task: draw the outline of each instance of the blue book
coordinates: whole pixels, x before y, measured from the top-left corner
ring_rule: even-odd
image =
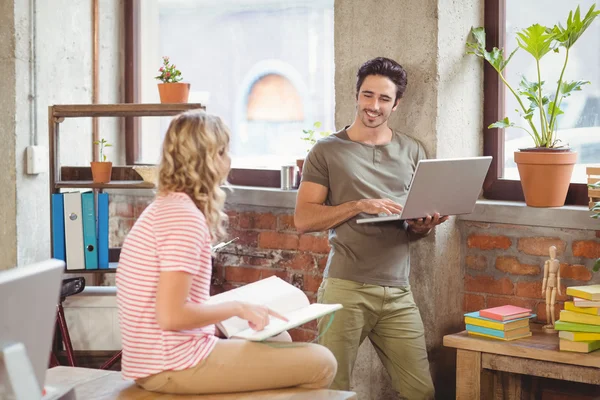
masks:
[[[482,336],[495,338],[505,340],[510,340],[524,337],[531,336],[531,332],[528,325],[524,327],[519,328],[512,330],[506,331],[468,324],[466,324],[466,329],[469,333]]]
[[[84,245],[85,269],[98,269],[98,254],[97,245],[96,224],[94,200],[94,196],[93,192],[86,192],[81,194],[82,208],[83,237]]]
[[[52,194],[52,218],[51,225],[52,223],[53,243],[52,242],[53,249],[53,258],[66,261],[65,237],[64,222],[64,201],[62,192],[56,194]]]
[[[99,193],[98,197],[98,265],[99,269],[109,269],[109,221],[108,198],[108,193]]]

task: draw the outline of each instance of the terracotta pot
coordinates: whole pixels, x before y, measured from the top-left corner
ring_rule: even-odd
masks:
[[[111,178],[112,168],[112,162],[91,162],[91,169],[93,181],[95,183],[106,183],[110,182]]]
[[[187,103],[189,98],[190,84],[186,83],[177,82],[175,83],[159,83],[158,87],[161,103]]]
[[[525,198],[526,204],[533,207],[559,207],[564,205],[569,186],[571,179],[573,169],[577,159],[577,153],[567,150],[551,150],[525,149],[514,153],[514,159],[517,165]]]

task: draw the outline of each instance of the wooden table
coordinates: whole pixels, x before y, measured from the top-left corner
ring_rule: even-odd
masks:
[[[507,342],[468,335],[466,331],[445,336],[443,340],[444,346],[457,348],[456,399],[477,399],[490,397],[499,390],[504,391],[504,398],[519,399],[529,390],[523,383],[523,375],[600,385],[600,351],[585,354],[558,351],[558,334],[544,334],[539,324],[531,324],[532,337]],[[500,371],[508,373],[504,381],[498,383],[498,375],[492,371]]]
[[[131,381],[122,380],[120,372],[63,366],[48,369],[46,379],[46,385],[59,388],[74,387],[76,399],[95,400],[175,400],[179,399],[194,400],[232,400],[236,399],[245,400],[271,399],[276,400],[352,400],[357,398],[355,392],[330,390],[313,390],[294,388],[230,394],[188,396],[168,395],[150,392],[140,389]]]

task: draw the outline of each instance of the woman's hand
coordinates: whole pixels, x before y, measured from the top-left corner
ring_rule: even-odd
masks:
[[[439,213],[435,213],[433,217],[428,214],[425,218],[413,219],[406,221],[409,227],[409,230],[414,233],[424,235],[428,233],[431,229],[440,224],[448,220],[449,216],[442,216],[441,217]]]
[[[250,327],[257,331],[263,330],[269,323],[269,316],[273,316],[286,322],[289,320],[287,318],[277,313],[265,306],[252,304],[248,303],[239,302],[240,310],[238,314],[239,317],[247,321],[248,321]]]

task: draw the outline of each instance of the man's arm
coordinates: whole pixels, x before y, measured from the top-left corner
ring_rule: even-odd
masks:
[[[336,206],[328,206],[324,205],[328,192],[328,188],[322,185],[306,181],[301,183],[297,197],[294,218],[295,227],[301,233],[324,231],[339,225],[362,212],[370,214],[375,214],[384,213],[389,214],[398,213],[402,210],[402,206],[388,199],[365,199],[347,202]]]

